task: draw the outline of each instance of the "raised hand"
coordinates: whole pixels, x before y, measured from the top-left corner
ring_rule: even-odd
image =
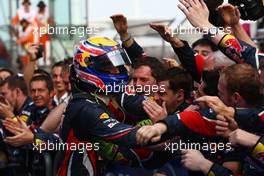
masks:
[[[209,22],[209,11],[204,1],[202,0],[178,0],[182,3],[178,5],[179,9],[184,13],[189,21],[194,27],[198,27],[201,31],[204,28],[209,28],[214,26]]]
[[[237,7],[232,6],[234,5],[228,4],[223,4],[218,7],[218,10],[224,21],[225,25],[226,26],[230,26],[232,27],[239,24],[240,17],[240,13]]]
[[[113,15],[110,17],[112,20],[116,30],[118,32],[121,37],[122,39],[122,37],[126,37],[127,34],[128,36],[128,25],[127,20],[125,16],[121,14],[117,14]]]
[[[149,24],[151,28],[158,32],[161,37],[166,41],[172,44],[175,44],[175,47],[181,47],[185,44],[175,36],[174,35],[173,31],[172,30],[172,29],[167,26],[163,24],[157,23],[151,23]]]
[[[216,112],[216,113],[226,117],[233,118],[234,116],[235,111],[234,108],[226,106],[218,97],[214,96],[204,96],[200,97],[196,99],[195,98],[195,102],[201,103],[205,103],[209,108],[214,109],[212,110]]]

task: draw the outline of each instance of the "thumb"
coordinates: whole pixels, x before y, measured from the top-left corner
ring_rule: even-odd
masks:
[[[152,138],[151,137],[151,142],[154,142],[152,143],[160,141],[161,137],[162,136],[157,136]]]

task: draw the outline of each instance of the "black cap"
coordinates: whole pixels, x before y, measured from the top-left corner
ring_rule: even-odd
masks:
[[[42,8],[46,7],[46,4],[42,1],[40,1],[37,5],[37,7]]]
[[[31,5],[31,4],[30,0],[23,0],[22,5],[26,4],[26,3],[30,5]]]

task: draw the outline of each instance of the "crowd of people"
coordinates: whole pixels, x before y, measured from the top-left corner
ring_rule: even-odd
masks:
[[[94,175],[114,175],[193,176],[197,175],[220,176],[242,175],[249,176],[260,176],[264,174],[264,110],[263,106],[264,84],[264,54],[259,52],[258,46],[247,34],[239,22],[240,18],[240,11],[231,4],[219,5],[218,10],[224,21],[224,26],[229,30],[221,30],[209,22],[209,10],[203,0],[180,0],[178,7],[197,30],[207,35],[190,45],[185,41],[178,38],[168,26],[158,23],[150,23],[150,27],[158,33],[162,39],[171,45],[180,62],[170,59],[158,59],[145,52],[128,31],[129,27],[125,15],[117,14],[110,17],[123,45],[111,39],[104,37],[92,37],[78,43],[74,50],[73,57],[56,63],[51,68],[51,73],[37,67],[39,45],[29,44],[25,50],[29,59],[23,70],[23,74],[18,74],[7,68],[0,68],[0,113],[1,119],[0,175],[16,176],[43,175],[75,176]],[[29,1],[24,1],[23,5],[27,8]]]
[[[27,51],[28,47],[33,44],[40,45],[43,47],[44,53],[43,59],[39,60],[37,65],[43,66],[45,65],[50,66],[51,62],[50,57],[50,43],[47,28],[49,24],[54,24],[53,20],[49,16],[49,12],[44,1],[40,1],[37,5],[37,9],[31,6],[30,0],[23,0],[22,5],[16,12],[16,15],[13,17],[11,22],[12,26],[12,32],[16,38],[16,43],[19,47],[18,51],[19,61],[22,65],[22,69],[29,63],[30,57]]]

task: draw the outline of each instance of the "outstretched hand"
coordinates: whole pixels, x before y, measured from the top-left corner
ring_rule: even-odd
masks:
[[[195,102],[200,103],[204,103],[215,112],[220,115],[231,118],[235,117],[234,116],[235,111],[234,108],[226,106],[217,96],[204,96],[200,97],[196,99],[195,98]]]
[[[209,11],[204,1],[202,0],[180,0],[181,4],[178,5],[179,9],[184,13],[189,21],[194,27],[198,27],[200,30],[206,27],[207,28],[213,27],[213,26],[209,21]]]
[[[166,41],[172,44],[175,44],[177,48],[178,47],[182,47],[184,44],[181,40],[176,37],[173,32],[172,29],[165,25],[160,23],[150,23],[149,26],[153,29],[158,32],[161,37]]]
[[[151,126],[144,126],[140,128],[137,132],[136,136],[137,144],[145,145],[149,143],[150,142],[155,143],[153,142],[157,142],[161,139],[161,135],[165,133],[167,130],[167,126],[165,124],[161,123],[157,123]]]

